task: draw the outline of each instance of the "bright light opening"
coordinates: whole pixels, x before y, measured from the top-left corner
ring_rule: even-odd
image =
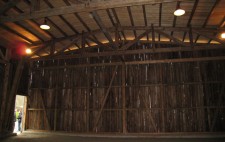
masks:
[[[46,24],[42,24],[41,26],[40,24],[40,28],[44,30],[49,30],[50,28],[50,26]]]
[[[221,38],[224,39],[225,39],[225,32],[221,34]]]
[[[175,16],[181,16],[185,14],[185,10],[181,9],[177,9],[174,13]]]
[[[27,54],[31,54],[32,53],[31,49],[27,48],[26,51]]]

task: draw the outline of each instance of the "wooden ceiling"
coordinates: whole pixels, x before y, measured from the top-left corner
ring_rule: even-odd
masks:
[[[56,0],[0,0],[0,12],[1,16],[0,21],[0,45],[7,48],[18,43],[24,42],[29,47],[34,48],[36,56],[33,53],[32,57],[38,57],[71,50],[79,49],[83,47],[87,47],[109,43],[114,43],[117,35],[121,41],[128,41],[136,39],[144,41],[152,42],[153,39],[156,42],[170,42],[175,41],[183,45],[189,42],[189,31],[190,27],[194,31],[192,36],[194,43],[217,44],[224,44],[224,41],[217,36],[224,30],[225,22],[225,0],[139,0]],[[172,14],[179,5],[183,9],[186,11],[185,16],[177,17]],[[52,29],[46,31],[39,28],[39,25],[43,23],[45,18]],[[160,30],[152,35],[149,30]],[[112,47],[117,46],[116,44],[111,44]],[[54,44],[54,50],[51,48]],[[118,35],[115,34],[117,30]]]

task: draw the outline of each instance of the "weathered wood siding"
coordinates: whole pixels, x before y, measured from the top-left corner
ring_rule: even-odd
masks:
[[[32,63],[27,115],[26,128],[38,130],[50,130],[87,133],[85,132],[123,132],[123,126],[125,126],[127,132],[133,133],[174,132],[210,132],[225,131],[225,97],[224,93],[225,79],[225,61],[219,61],[190,62],[180,63],[165,63],[134,65],[125,65],[125,71],[120,64],[116,71],[114,66],[88,66],[88,63],[97,63],[110,62],[111,57],[103,58],[97,58],[38,61]],[[125,60],[145,60],[177,57],[181,57],[180,52],[166,54],[144,55],[137,55],[126,57]],[[86,63],[87,66],[76,67],[76,64]],[[210,55],[209,52],[202,52],[199,56]],[[184,53],[182,57],[189,57],[189,53]],[[123,105],[123,91],[125,91],[125,100]],[[104,105],[103,104],[107,91],[109,91]],[[125,87],[123,84],[123,77],[125,80]],[[113,79],[112,85],[110,86],[111,79]],[[112,77],[115,72],[115,78]],[[122,113],[125,109],[125,114]],[[98,121],[98,115],[100,116]]]

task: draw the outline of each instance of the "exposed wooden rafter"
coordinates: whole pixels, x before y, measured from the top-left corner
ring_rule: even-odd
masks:
[[[117,0],[112,0],[114,1],[104,2],[105,1],[96,2],[87,6],[84,4],[79,4],[68,6],[67,6],[56,8],[46,10],[42,10],[35,12],[31,13],[27,13],[16,16],[10,17],[9,16],[5,17],[6,16],[2,17],[1,16],[0,23],[5,22],[12,22],[25,20],[30,19],[34,19],[47,17],[61,15],[72,13],[86,12],[90,12],[102,9],[114,8],[119,7],[123,7],[136,5],[153,4],[163,3],[170,2],[175,2],[178,0],[161,0],[157,1],[141,0],[138,1],[134,0],[125,1]],[[186,0],[179,0],[182,1],[188,1]]]
[[[22,34],[18,32],[3,24],[0,24],[1,28],[2,27],[11,33],[16,35],[20,37],[31,44],[34,43],[33,41]]]
[[[192,20],[195,12],[198,4],[199,2],[199,0],[195,0],[195,2],[192,9],[190,16],[187,23],[187,27],[190,27],[191,23]],[[185,40],[187,32],[184,32],[183,41]]]
[[[117,23],[117,26],[121,27],[120,21],[117,14],[115,9],[113,7],[112,11]],[[121,31],[122,34],[124,38],[125,41],[126,39],[126,37],[124,31]]]
[[[162,3],[160,3],[159,6],[159,27],[161,27],[161,22],[162,24],[161,20],[162,22]],[[158,37],[158,41],[160,41],[161,37],[159,33]]]
[[[59,17],[62,21],[66,23],[66,24],[74,33],[79,34],[79,33],[67,20],[61,15],[59,15]],[[44,1],[50,8],[54,8],[54,7],[48,0],[44,0]]]
[[[146,26],[148,26],[147,19],[146,10],[145,5],[142,5],[143,12],[144,18],[145,27]],[[147,35],[147,40],[149,40],[149,35],[147,33],[146,37]]]
[[[172,26],[175,27],[176,26],[177,16],[174,15],[173,24]],[[177,10],[180,6],[180,1],[178,1],[176,7]],[[174,32],[172,30],[171,35],[172,37]]]
[[[214,4],[208,14],[202,26],[202,28],[205,28],[208,22],[210,17],[212,14],[212,13],[216,6],[220,1],[221,0],[216,0]],[[197,35],[196,40],[195,38],[195,42],[196,44],[198,40],[200,36],[201,35]]]
[[[134,26],[134,22],[133,17],[130,6],[127,7],[127,8],[129,16],[131,23],[132,26]],[[133,30],[135,38],[137,37],[137,35],[136,30]]]
[[[0,15],[1,15],[5,13],[10,9],[16,6],[21,0],[9,0],[5,5],[0,8]]]
[[[115,46],[112,38],[110,34],[107,30],[105,26],[97,13],[98,12],[92,12],[92,15],[98,25],[103,33],[104,33],[105,36],[108,40],[114,47],[115,48],[117,48],[116,45]]]

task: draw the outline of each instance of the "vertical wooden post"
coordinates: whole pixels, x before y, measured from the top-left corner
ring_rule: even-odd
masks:
[[[8,93],[8,87],[9,77],[10,67],[10,63],[6,63],[8,64],[5,64],[4,77],[3,88],[3,92],[1,98],[1,104],[0,108],[1,106],[0,111],[1,109],[0,116],[0,132],[2,132],[4,126],[3,126],[5,121],[4,118],[5,114],[4,114],[6,107],[7,109],[6,105],[7,107],[6,101],[7,103],[6,98],[8,97],[6,97]]]
[[[89,123],[89,117],[90,109],[89,111],[90,107],[89,109],[90,105],[89,106],[90,102],[89,103],[90,98],[89,95],[90,97],[90,69],[89,68],[91,67],[87,67],[87,90],[86,105],[87,105],[86,108],[86,131],[89,132],[89,126],[90,128]],[[89,58],[87,58],[87,62],[89,63]]]
[[[9,96],[8,95],[8,100],[7,100],[8,102],[5,110],[4,117],[5,121],[2,121],[5,123],[3,124],[5,129],[10,129],[14,113],[15,99],[15,95],[16,97],[17,90],[21,76],[24,65],[25,60],[24,59],[20,59],[20,60],[17,66],[14,78],[13,79],[12,87],[9,94],[7,93]]]
[[[56,87],[55,91],[56,90],[55,96],[55,100],[54,104],[55,102],[54,109],[54,125],[53,128],[55,132],[57,129],[57,115],[58,109],[57,111],[58,107],[57,109],[58,95],[58,86],[59,78],[58,80],[59,76],[59,69],[58,67],[56,73],[57,71],[57,83]],[[57,66],[59,66],[59,59],[58,62]],[[73,117],[73,114],[72,115]]]
[[[126,116],[127,118],[126,113],[126,67],[124,63],[122,66],[122,114],[124,115],[122,115],[123,133],[127,133],[127,127],[126,120],[127,120]]]
[[[154,51],[155,49],[155,35],[154,26],[155,25],[151,24],[152,34],[152,45]]]

